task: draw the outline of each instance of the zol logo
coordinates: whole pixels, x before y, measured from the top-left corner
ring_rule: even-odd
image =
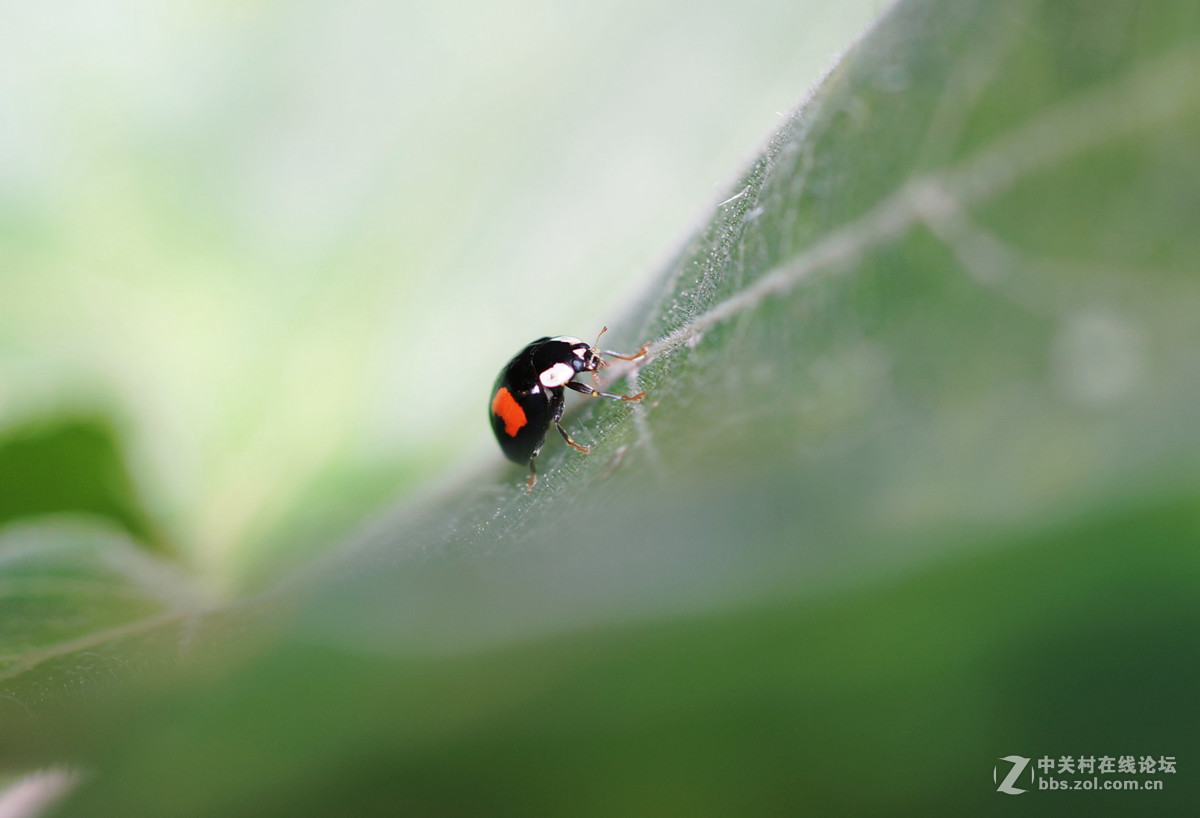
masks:
[[[998,783],[997,791],[1007,794],[1014,795],[1023,794],[1026,790],[1014,786],[1019,777],[1029,764],[1032,759],[1015,755],[1011,755],[998,759],[1012,765],[1006,776]],[[993,781],[996,782],[999,776],[999,765],[995,765],[993,772]],[[1033,773],[1032,768],[1030,772],[1031,782]]]

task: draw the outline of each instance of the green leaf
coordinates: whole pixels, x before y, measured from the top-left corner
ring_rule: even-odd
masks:
[[[574,437],[596,451],[587,459],[552,440],[533,493],[516,467],[414,500],[258,603],[260,610],[290,612],[248,655],[217,646],[192,655],[175,677],[152,674],[111,697],[51,712],[0,743],[11,763],[73,762],[93,772],[65,815],[482,814],[978,813],[999,803],[992,776],[1000,756],[1134,755],[1197,757],[1196,729],[1188,721],[1200,621],[1200,434],[1192,420],[1200,391],[1196,329],[1200,154],[1200,13],[1185,3],[913,2],[894,5],[772,140],[610,343],[651,341],[647,364],[617,369],[613,388],[650,392],[638,406],[594,401],[567,421]],[[1131,794],[1168,813],[1188,802],[1183,774],[1157,776],[1165,792]],[[1067,798],[1027,793],[1021,811],[1060,815]]]
[[[91,514],[117,524],[145,544],[163,549],[162,537],[151,521],[134,487],[125,463],[117,433],[107,421],[99,416],[80,415],[41,420],[5,429],[0,435],[0,524],[13,520],[63,512]]]
[[[35,522],[11,524],[0,532],[0,722],[31,713],[64,699],[94,695],[98,690],[144,674],[149,666],[162,666],[162,651],[157,648],[165,635],[174,645],[188,629],[188,622],[206,608],[203,596],[174,565],[146,553],[120,532],[87,518],[62,517]]]

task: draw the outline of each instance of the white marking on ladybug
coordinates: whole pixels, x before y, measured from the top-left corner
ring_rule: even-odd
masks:
[[[564,363],[557,363],[542,372],[539,376],[539,380],[544,387],[551,388],[561,387],[572,379],[576,375],[576,370],[570,364]]]

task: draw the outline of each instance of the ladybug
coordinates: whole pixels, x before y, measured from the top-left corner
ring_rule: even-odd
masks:
[[[637,360],[646,354],[648,344],[632,356],[597,349],[595,345],[571,336],[542,337],[527,345],[503,368],[493,388],[490,406],[490,419],[494,433],[505,456],[515,463],[528,464],[530,471],[527,487],[531,490],[538,479],[534,462],[542,447],[551,423],[557,428],[568,445],[585,454],[590,454],[590,448],[576,443],[559,422],[565,408],[565,388],[587,395],[630,401],[640,401],[646,393],[622,395],[600,391],[573,379],[583,372],[594,373],[608,364],[600,355],[627,361]]]

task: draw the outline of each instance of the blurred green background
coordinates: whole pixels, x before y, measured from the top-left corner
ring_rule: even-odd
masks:
[[[519,346],[544,333],[589,336],[618,319],[648,268],[658,265],[804,91],[881,5],[878,1],[845,3],[538,2],[405,4],[374,2],[110,2],[88,4],[10,4],[0,31],[0,442],[72,435],[82,420],[111,452],[77,447],[78,465],[59,459],[58,480],[5,474],[5,448],[0,448],[1,507],[44,511],[45,501],[111,517],[192,565],[216,587],[233,586],[252,566],[329,544],[357,521],[430,476],[492,454],[481,407],[496,370]],[[128,486],[76,473],[112,470],[115,462],[129,468]],[[62,482],[88,482],[72,502]]]
[[[1200,280],[1200,7],[1190,2],[910,0],[892,5],[797,111],[805,86],[864,22],[800,7],[610,7],[577,13],[512,6],[403,20],[378,7],[212,9],[156,24],[193,48],[117,25],[178,70],[145,70],[133,45],[54,76],[72,101],[45,110],[70,125],[61,161],[44,161],[12,211],[11,377],[6,381],[0,543],[0,769],[13,772],[63,763],[89,773],[63,815],[395,815],[1183,814],[1196,799],[1200,560]],[[613,387],[649,392],[640,405],[576,400],[566,421],[591,458],[549,440],[533,493],[488,440],[480,396],[511,352],[540,331],[589,334],[605,323],[617,348],[654,340],[651,358]],[[1009,795],[995,791],[1004,755],[1176,757],[1162,792]],[[137,77],[127,98],[82,88],[110,76]],[[34,134],[12,142],[34,158],[57,144]],[[20,39],[32,67],[47,53]]]

